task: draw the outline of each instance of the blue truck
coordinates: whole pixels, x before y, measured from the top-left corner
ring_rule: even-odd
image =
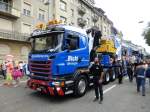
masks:
[[[90,63],[89,38],[87,35],[85,30],[77,28],[72,26],[69,26],[58,24],[54,25],[50,25],[45,29],[38,29],[34,31],[31,35],[30,40],[32,43],[32,49],[29,55],[28,60],[30,73],[30,78],[27,83],[28,87],[34,90],[40,91],[43,93],[48,94],[54,96],[63,96],[65,95],[74,93],[75,96],[83,96],[86,92],[88,87],[92,85],[93,85],[93,77],[90,73],[89,71]],[[111,75],[106,71],[110,68],[110,65],[112,69],[112,65],[109,64],[110,60],[108,55],[105,53],[103,57],[103,53],[100,53],[96,55],[101,55],[103,64],[104,67],[106,63],[109,67],[105,67],[105,77],[104,81],[108,83],[112,76],[113,81],[116,77],[115,72]]]

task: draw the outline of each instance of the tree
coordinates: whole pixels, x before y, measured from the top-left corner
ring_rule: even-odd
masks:
[[[149,22],[146,28],[143,33],[144,39],[145,39],[147,44],[150,46],[150,22]]]

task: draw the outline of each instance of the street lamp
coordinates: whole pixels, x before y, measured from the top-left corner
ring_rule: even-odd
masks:
[[[45,0],[44,4],[47,5],[48,5],[48,22],[49,20],[49,15],[50,11],[49,13],[50,8],[49,4],[50,6],[50,1],[52,0]]]

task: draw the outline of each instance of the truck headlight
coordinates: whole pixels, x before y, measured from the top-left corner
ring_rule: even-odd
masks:
[[[62,82],[55,81],[50,84],[53,86],[57,86],[64,87],[65,84],[63,80]]]
[[[60,86],[60,82],[52,82],[52,85],[55,86]]]

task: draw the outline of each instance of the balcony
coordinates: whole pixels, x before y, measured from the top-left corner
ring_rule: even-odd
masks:
[[[0,28],[0,39],[13,40],[20,41],[27,42],[29,35],[30,34],[25,34],[17,32],[13,32],[5,30],[1,30]]]
[[[93,15],[92,18],[92,19],[94,23],[98,21],[99,17],[97,15]]]
[[[84,6],[79,6],[78,8],[78,12],[80,15],[84,15],[86,12],[86,8],[82,7]]]
[[[0,0],[0,15],[2,15],[13,18],[19,18],[20,16],[20,11],[12,7],[13,6],[5,2],[1,2]]]
[[[83,28],[85,25],[86,27],[87,21],[82,18],[78,18],[78,25]]]

